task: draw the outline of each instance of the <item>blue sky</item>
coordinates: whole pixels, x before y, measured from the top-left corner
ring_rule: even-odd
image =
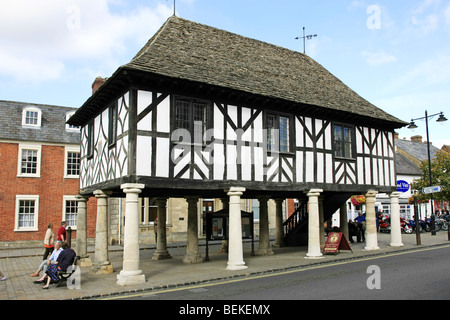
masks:
[[[302,28],[306,27],[307,34],[317,34],[317,38],[307,41],[306,53],[326,68],[364,98],[391,114],[405,121],[424,116],[426,109],[431,115],[443,111],[450,120],[450,0],[397,0],[393,1],[357,0],[353,1],[335,0],[304,1],[300,0],[176,0],[176,14],[181,17],[294,50],[303,52],[303,42],[294,38],[302,35]],[[9,100],[76,107],[81,106],[90,95],[92,82],[98,76],[108,77],[119,67],[130,60],[173,12],[173,0],[13,0],[0,2],[0,100]],[[431,140],[435,146],[450,145],[450,122],[437,124],[434,117],[430,123]],[[417,121],[419,128],[413,131],[405,128],[398,131],[401,138],[419,134],[425,138],[425,121]]]

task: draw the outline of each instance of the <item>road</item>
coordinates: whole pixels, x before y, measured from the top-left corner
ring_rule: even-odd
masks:
[[[413,300],[424,299],[429,300],[450,299],[450,247],[421,249],[376,257],[320,265],[278,273],[274,273],[188,287],[168,289],[146,293],[117,297],[113,299],[144,300],[213,301],[211,300],[242,301],[249,300],[253,301],[318,300]]]

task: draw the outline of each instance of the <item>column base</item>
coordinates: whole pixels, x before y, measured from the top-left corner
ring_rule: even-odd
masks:
[[[232,264],[228,263],[226,270],[233,271],[243,270],[248,269],[248,268],[243,261],[242,263],[234,263]]]
[[[265,256],[272,255],[274,254],[273,250],[269,249],[271,248],[268,248],[264,249],[258,249],[255,254],[258,256]]]
[[[321,253],[315,254],[311,254],[307,253],[305,257],[305,259],[321,259],[323,258],[323,254]]]
[[[377,246],[371,247],[366,246],[363,250],[366,251],[374,251],[379,250],[381,249]]]
[[[81,258],[77,263],[81,268],[86,267],[91,267],[93,266],[93,262],[92,261],[90,258],[86,257],[87,258]]]
[[[130,286],[145,283],[145,276],[144,273],[143,275],[141,270],[133,271],[134,272],[126,271],[122,270],[117,276],[117,284],[123,286]]]
[[[272,247],[277,248],[287,247],[286,243],[284,242],[276,242],[272,244]]]
[[[95,275],[108,274],[114,273],[113,272],[113,266],[108,262],[100,264],[94,264],[92,267],[91,273]]]
[[[162,251],[158,252],[159,251],[155,252],[153,256],[152,255],[152,260],[159,260],[170,259],[172,258],[168,251]]]
[[[405,245],[402,243],[390,243],[389,245],[392,247],[402,247]]]
[[[204,258],[202,258],[200,254],[196,253],[198,254],[193,253],[189,253],[185,255],[182,261],[186,264],[193,264],[202,263],[204,262]]]

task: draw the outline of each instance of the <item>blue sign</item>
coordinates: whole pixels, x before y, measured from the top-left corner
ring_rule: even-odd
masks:
[[[400,192],[406,192],[408,191],[410,187],[408,182],[402,180],[398,180],[400,181],[397,181],[397,191]]]

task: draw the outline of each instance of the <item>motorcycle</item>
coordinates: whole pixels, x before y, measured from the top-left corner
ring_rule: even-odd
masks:
[[[431,227],[430,224],[427,223],[421,219],[419,221],[419,232],[421,232],[421,233],[425,230],[427,232],[431,231]],[[416,229],[416,224],[414,220],[409,220],[408,222],[411,227],[412,227],[413,231],[417,230]]]
[[[390,233],[391,232],[390,217],[380,220],[379,227],[380,232],[386,232]],[[409,224],[404,218],[400,218],[400,225],[401,231],[407,234],[411,234],[413,231],[413,229]]]

